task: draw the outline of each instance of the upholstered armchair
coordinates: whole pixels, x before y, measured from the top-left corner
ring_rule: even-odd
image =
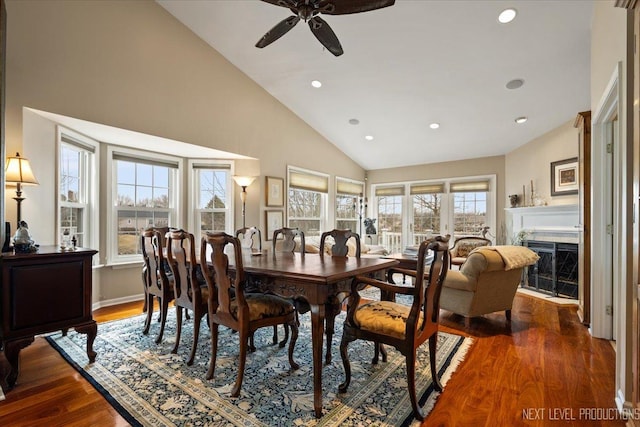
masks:
[[[507,320],[511,321],[511,312],[514,296],[521,281],[523,268],[536,262],[538,258],[537,254],[526,247],[518,246],[493,246],[476,248],[469,253],[465,263],[461,266],[459,271],[455,270],[449,271],[443,286],[440,302],[440,308],[465,316],[465,326],[469,327],[469,318],[504,310]]]
[[[454,242],[454,245],[450,249],[450,257],[449,257],[451,266],[455,265],[459,266],[464,263],[469,253],[474,249],[478,247],[491,245],[491,241],[485,238],[473,236],[458,237]]]

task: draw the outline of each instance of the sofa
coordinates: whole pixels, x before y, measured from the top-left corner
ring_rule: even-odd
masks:
[[[440,308],[464,316],[466,328],[470,326],[470,318],[504,310],[508,322],[511,320],[511,311],[514,297],[521,280],[524,267],[535,264],[539,257],[536,253],[525,247],[519,246],[485,246],[474,249],[469,253],[465,262],[461,265],[459,270],[453,270],[449,271],[443,284],[440,301]]]

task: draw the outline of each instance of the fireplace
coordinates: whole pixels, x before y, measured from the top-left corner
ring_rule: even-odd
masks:
[[[528,267],[523,286],[530,289],[556,296],[562,296],[572,298],[578,298],[578,245],[573,243],[527,240],[524,245],[538,254],[540,258],[535,265]]]

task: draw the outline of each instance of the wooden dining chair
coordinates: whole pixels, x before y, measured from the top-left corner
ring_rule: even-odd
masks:
[[[182,328],[182,315],[183,309],[193,311],[194,316],[192,349],[187,363],[190,367],[193,363],[198,343],[201,321],[202,317],[207,313],[209,291],[196,257],[194,235],[183,230],[172,230],[167,235],[167,259],[175,280],[174,289],[174,305],[176,309],[176,320],[177,326],[175,344],[171,353],[176,354],[179,346]]]
[[[225,233],[207,233],[202,240],[200,256],[202,270],[209,289],[208,311],[211,333],[211,359],[206,378],[210,379],[214,377],[217,353],[218,327],[222,325],[238,332],[240,344],[237,380],[231,392],[232,397],[239,396],[243,379],[249,336],[259,328],[281,324],[287,324],[292,331],[288,352],[289,363],[292,369],[298,369],[299,365],[293,360],[293,352],[298,335],[298,327],[295,316],[295,309],[291,301],[274,295],[258,293],[245,293],[245,281],[240,241],[236,238]],[[226,245],[230,245],[235,256],[235,265],[231,270],[228,258],[224,251]],[[207,261],[207,246],[210,250],[210,261],[213,271],[211,271]]]
[[[299,252],[304,255],[306,253],[305,246],[305,233],[297,228],[291,228],[283,227],[274,231],[272,241],[272,249],[274,256],[278,253],[292,253],[296,252],[296,248],[299,248]],[[296,319],[298,326],[299,324],[298,314],[308,312],[310,308],[309,304],[304,299],[294,298],[293,302],[296,309]],[[289,336],[289,331],[287,325],[284,325],[285,335],[279,345],[282,347],[286,344]],[[274,331],[273,340],[274,344],[278,342],[278,337],[277,326],[274,326]],[[296,241],[298,238],[299,246]]]
[[[253,227],[244,227],[236,230],[235,236],[240,240],[242,248],[250,250],[254,250],[254,246],[257,240],[257,249],[260,253],[262,250],[262,241],[261,232],[259,228]]]
[[[357,258],[361,258],[361,247],[360,238],[358,234],[348,229],[333,229],[333,230],[322,233],[320,239],[320,255],[324,256],[326,252],[327,241],[330,237],[334,242],[330,249],[332,257],[348,257],[349,251],[349,247],[348,243],[350,239],[354,242],[355,250],[352,254]],[[326,320],[325,333],[327,341],[325,364],[330,364],[332,360],[331,345],[335,327],[335,319],[342,309],[342,303],[349,294],[341,293],[334,296],[325,306]]]
[[[449,268],[449,258],[448,243],[438,235],[435,239],[422,242],[419,247],[415,286],[401,286],[364,276],[357,276],[352,283],[346,319],[344,324],[340,352],[345,373],[345,381],[339,385],[339,392],[346,393],[351,379],[351,368],[348,356],[348,343],[358,339],[374,342],[374,351],[373,364],[377,364],[380,352],[385,363],[387,356],[382,344],[391,345],[405,356],[408,389],[414,414],[421,421],[426,416],[418,404],[415,387],[416,355],[417,348],[428,339],[431,374],[434,386],[438,391],[442,391],[442,386],[438,377],[436,362],[436,349],[439,318],[439,304],[441,290]],[[411,307],[390,301],[374,301],[361,305],[358,291],[364,286],[371,286],[379,288],[382,294],[405,294],[414,297]],[[425,257],[428,250],[433,251],[434,257],[429,267],[429,274],[425,277]]]
[[[160,331],[155,342],[161,343],[164,331],[168,309],[169,302],[174,299],[174,280],[173,275],[169,268],[169,273],[167,273],[168,264],[165,258],[163,248],[161,245],[162,237],[160,232],[152,228],[143,231],[141,235],[141,247],[147,273],[145,296],[147,304],[147,314],[143,334],[148,334],[154,309],[154,299],[157,298],[159,303],[160,319]]]
[[[274,254],[278,252],[287,252],[292,253],[296,251],[297,244],[295,239],[299,239],[299,251],[301,254],[305,254],[305,233],[297,228],[290,228],[284,227],[274,231],[272,241],[272,249]]]

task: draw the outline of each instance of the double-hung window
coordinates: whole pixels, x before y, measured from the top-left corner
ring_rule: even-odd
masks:
[[[195,224],[190,228],[194,230],[196,241],[200,241],[204,233],[218,231],[231,233],[233,216],[232,179],[231,163],[210,163],[202,161],[190,161],[193,200],[190,204],[193,208],[193,217],[189,219]]]
[[[146,228],[174,226],[178,219],[178,190],[180,163],[178,159],[162,155],[129,151],[120,151],[110,147],[111,170],[113,183],[111,194],[113,207],[110,233],[109,231],[111,262],[116,263],[138,260],[141,252],[140,243],[140,235]]]
[[[359,228],[360,215],[364,206],[363,194],[364,190],[364,183],[344,178],[336,177],[336,229],[348,229],[354,232],[359,232]]]
[[[98,247],[97,236],[98,225],[96,220],[97,206],[97,179],[93,172],[96,170],[96,149],[98,143],[67,130],[58,128],[58,204],[57,239],[58,243],[62,243],[62,236],[67,234],[70,241],[74,236],[78,247]]]
[[[490,186],[489,180],[479,180],[468,182],[452,182],[450,185],[450,192],[453,196],[453,231],[455,235],[479,235],[484,226],[488,223],[487,216],[487,204]]]
[[[329,180],[328,175],[301,169],[290,167],[288,169],[288,227],[297,228],[304,232],[306,236],[319,236],[326,227],[327,199]]]

